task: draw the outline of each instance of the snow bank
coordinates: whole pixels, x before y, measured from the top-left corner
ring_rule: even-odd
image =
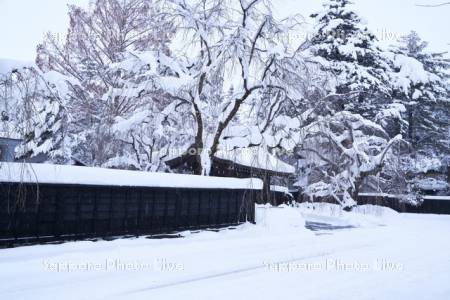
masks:
[[[248,223],[243,224],[237,227],[226,228],[217,232],[213,231],[186,231],[179,234],[185,238],[195,243],[208,240],[223,240],[238,239],[242,241],[248,242],[252,240],[259,240],[263,241],[262,247],[268,245],[276,244],[279,239],[287,236],[293,239],[301,239],[316,236],[313,232],[309,230],[305,227],[305,220],[299,210],[293,207],[285,206],[274,207],[269,205],[256,205],[255,214],[255,218],[256,224]]]
[[[399,218],[400,214],[391,208],[373,205],[361,205],[356,207],[355,207],[352,212],[354,214],[359,214],[371,217],[375,217],[386,220],[390,220]]]
[[[256,207],[256,228],[267,232],[274,233],[281,233],[285,234],[290,232],[294,232],[300,234],[311,235],[311,232],[305,228],[305,220],[300,211],[296,208],[285,205],[277,207],[273,207],[269,205],[260,205]]]
[[[371,205],[366,205],[358,206],[350,212],[344,211],[341,206],[333,204],[323,203],[303,203],[298,205],[299,210],[305,219],[312,222],[323,223],[340,226],[367,227],[385,225],[395,222],[401,218],[400,214],[390,208]]]
[[[209,177],[190,175],[144,172],[84,167],[42,164],[2,163],[0,165],[0,182],[15,182],[38,183],[61,184],[77,184],[101,186],[102,185],[122,186],[145,187],[161,187],[184,188],[198,188],[247,189],[261,190],[263,186],[262,180],[256,179],[241,179],[227,178]]]

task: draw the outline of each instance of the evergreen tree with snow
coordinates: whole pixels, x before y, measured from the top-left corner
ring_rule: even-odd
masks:
[[[315,30],[310,42],[310,49],[311,53],[319,63],[336,77],[336,93],[341,95],[347,108],[351,110],[362,110],[369,111],[373,106],[372,102],[375,97],[379,98],[389,94],[388,73],[389,67],[383,56],[380,48],[376,46],[377,39],[362,22],[360,16],[350,7],[352,2],[348,0],[329,0],[324,5],[324,10],[320,13],[312,15],[316,22]]]
[[[403,74],[398,74],[406,78],[400,78],[400,89],[394,86],[394,95],[397,97],[406,97],[413,100],[424,99],[430,100],[447,99],[449,91],[448,79],[450,78],[450,60],[444,57],[445,53],[434,53],[426,50],[428,43],[422,40],[416,32],[413,31],[407,35],[400,38],[398,47],[393,47],[392,51],[395,55],[392,60],[394,64],[393,68],[395,72]],[[405,69],[409,69],[408,73]]]
[[[16,150],[16,156],[20,159],[30,159],[39,155],[46,155],[48,159],[54,162],[64,162],[61,160],[67,160],[61,152],[63,140],[63,129],[62,125],[64,116],[58,100],[51,96],[47,96],[43,99],[43,103],[37,105],[37,108],[31,119],[27,124],[23,142]]]
[[[445,53],[427,52],[428,42],[422,40],[416,31],[411,31],[408,35],[402,36],[399,40],[399,45],[397,51],[415,59],[423,65],[424,70],[436,76],[429,88],[430,88],[432,95],[430,98],[444,100],[449,98],[450,89],[448,80],[450,79],[450,59],[445,57]]]
[[[408,125],[407,136],[413,147],[417,151],[439,156],[450,151],[448,137],[450,130],[450,94],[449,81],[450,60],[445,58],[443,53],[433,53],[426,50],[428,43],[422,40],[417,33],[413,31],[399,40],[399,46],[393,50],[394,74],[397,78],[394,82],[393,93],[395,99],[400,99],[407,109],[407,121]]]
[[[450,65],[449,60],[445,58],[443,53],[434,53],[427,51],[428,43],[422,40],[415,31],[399,39],[399,44],[388,53],[392,68],[391,79],[394,100],[399,110],[397,115],[402,124],[402,133],[410,145],[408,153],[400,153],[401,160],[407,162],[405,169],[410,182],[421,190],[425,189],[430,179],[425,174],[431,170],[439,173],[443,167],[440,162],[450,151],[450,143],[449,139],[450,131],[449,71]],[[433,182],[440,182],[442,186],[446,186],[444,173],[433,176]]]
[[[318,142],[317,147],[306,147],[314,152],[313,159],[309,159],[309,165],[315,166],[318,176],[317,182],[308,174],[311,185],[305,188],[311,195],[329,195],[329,190],[335,190],[339,193],[346,192],[355,201],[360,190],[368,190],[367,185],[377,184],[389,158],[404,148],[401,132],[403,106],[392,100],[392,61],[390,56],[377,45],[377,39],[363,23],[361,18],[351,7],[352,2],[348,0],[330,0],[324,4],[324,9],[321,13],[313,15],[317,23],[309,48],[314,60],[318,63],[335,78],[335,94],[331,94],[323,99],[331,103],[325,103],[328,109],[323,110],[327,115],[315,121],[322,126],[313,126],[313,130],[318,130],[307,143],[303,143],[302,147],[309,146],[316,138]],[[330,177],[323,181],[324,170],[323,165],[327,166]],[[316,154],[324,163],[316,164]],[[330,130],[329,136],[324,140],[324,134]],[[341,166],[336,164],[340,159],[344,159]],[[333,137],[338,137],[338,141],[332,141]],[[328,149],[335,151],[334,157]],[[339,148],[333,149],[338,144]],[[363,163],[367,158],[367,164]],[[326,151],[318,154],[319,151]]]
[[[314,61],[318,62],[335,82],[335,89],[329,92],[337,94],[330,106],[332,111],[339,111],[346,110],[371,120],[375,120],[375,116],[380,109],[391,102],[390,98],[391,92],[389,82],[389,62],[384,55],[383,50],[377,46],[377,38],[364,24],[360,16],[351,7],[353,3],[348,0],[329,0],[324,3],[324,10],[320,13],[312,15],[316,22],[315,30],[311,38],[309,50]],[[396,136],[398,132],[392,132],[391,137]]]

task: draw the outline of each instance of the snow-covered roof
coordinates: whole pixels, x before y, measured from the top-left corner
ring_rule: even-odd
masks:
[[[290,194],[289,189],[288,187],[275,185],[272,185],[271,184],[270,189],[273,192],[277,192],[286,194]]]
[[[227,151],[223,150],[218,151],[216,155],[217,158],[231,161],[237,164],[258,169],[267,170],[275,172],[293,174],[295,173],[295,167],[292,166],[284,162],[268,152],[263,150],[259,148],[244,148],[240,149],[236,149]]]
[[[13,182],[36,183],[85,185],[104,186],[155,187],[188,188],[198,188],[211,189],[215,188],[226,189],[248,189],[261,190],[263,186],[262,180],[256,179],[242,179],[210,177],[190,175],[145,172],[85,167],[69,166],[63,165],[16,163],[0,163],[0,182]]]

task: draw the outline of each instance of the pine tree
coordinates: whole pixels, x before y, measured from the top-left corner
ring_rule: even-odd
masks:
[[[406,56],[408,60],[415,59],[408,63],[410,70],[413,62],[419,66],[413,75],[419,79],[414,80],[410,75],[409,82],[409,86],[394,90],[394,96],[402,101],[407,108],[407,114],[408,128],[407,137],[416,152],[433,156],[441,156],[446,153],[450,153],[448,138],[450,130],[450,90],[448,82],[449,78],[450,60],[445,58],[443,53],[433,53],[426,50],[428,43],[422,40],[416,32],[413,31],[409,34],[402,37],[399,41],[399,46],[394,50],[397,59],[404,60]],[[402,72],[399,67],[397,71]]]
[[[331,73],[336,79],[335,91],[337,95],[332,94],[325,98],[331,102],[326,106],[334,108],[327,111],[332,116],[327,119],[332,120],[341,114],[356,119],[355,125],[357,129],[362,124],[371,124],[371,130],[360,132],[354,128],[344,119],[339,119],[339,126],[346,126],[350,136],[356,135],[343,145],[344,153],[352,153],[349,162],[363,162],[358,153],[363,157],[377,153],[374,149],[380,146],[380,141],[390,146],[386,147],[389,151],[383,152],[382,158],[374,169],[376,158],[369,159],[371,167],[351,165],[352,172],[344,171],[343,176],[353,175],[347,178],[352,196],[355,200],[359,189],[366,189],[369,182],[380,180],[374,180],[386,167],[385,161],[393,154],[393,145],[401,151],[405,148],[401,134],[404,124],[402,113],[405,109],[403,105],[394,101],[392,91],[393,86],[392,81],[395,66],[391,55],[377,46],[377,39],[363,23],[360,17],[351,7],[352,2],[348,0],[329,0],[324,6],[324,10],[319,14],[313,15],[317,22],[316,29],[311,40],[310,52],[323,69]],[[335,146],[331,143],[319,145],[320,150]],[[331,170],[330,174],[334,181],[338,172]],[[383,132],[382,136],[372,137],[376,131]],[[355,144],[356,152],[349,149],[351,144]],[[333,158],[328,161],[332,166],[337,160]],[[357,152],[369,145],[367,151]],[[365,170],[359,174],[355,173],[357,169]],[[337,155],[338,159],[342,159],[343,155]],[[333,103],[338,102],[339,106]]]
[[[408,54],[409,56],[417,58],[419,56],[420,56],[424,49],[428,47],[428,42],[422,40],[416,31],[412,31],[407,35],[403,36],[399,38],[399,49]]]
[[[400,173],[396,170],[387,176],[390,182],[406,179],[413,188],[420,191],[429,185],[429,179],[425,174],[430,170],[438,171],[439,163],[450,151],[450,143],[449,139],[450,129],[450,107],[448,77],[450,64],[448,59],[445,59],[443,53],[432,53],[427,51],[428,43],[422,40],[415,31],[399,39],[399,44],[391,49],[390,53],[392,65],[391,79],[394,99],[400,107],[404,107],[399,118],[402,119],[403,135],[410,145],[408,151],[401,151],[398,155],[399,161],[405,162],[403,168],[405,172]],[[445,184],[445,175],[434,175],[432,180]]]
[[[46,155],[50,161],[59,163],[71,158],[61,154],[63,139],[63,113],[59,102],[54,97],[48,96],[43,99],[43,103],[38,105],[38,108],[26,127],[24,142],[20,145],[16,151],[16,156],[20,159],[29,159],[41,155]]]
[[[353,3],[348,0],[330,0],[324,4],[324,11],[318,14],[311,15],[315,19],[317,23],[315,31],[311,39],[311,48],[312,55],[319,57],[324,67],[333,72],[337,77],[336,93],[341,94],[356,93],[360,102],[364,102],[364,99],[375,94],[385,94],[389,92],[387,83],[388,79],[386,72],[389,69],[387,63],[383,60],[382,52],[376,45],[377,38],[362,23],[361,19],[356,12],[348,7]]]

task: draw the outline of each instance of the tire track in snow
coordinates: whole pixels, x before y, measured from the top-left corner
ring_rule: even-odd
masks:
[[[248,267],[241,268],[219,273],[201,276],[196,277],[157,285],[146,288],[141,289],[123,293],[119,294],[118,296],[143,293],[152,291],[157,290],[195,283],[234,275],[239,274],[261,270],[267,268],[267,266],[263,264],[259,264]],[[332,255],[351,250],[360,250],[360,249],[373,247],[373,244],[363,244],[359,246],[354,245],[331,251],[321,252],[319,254],[311,255],[307,255],[282,261],[277,261],[274,263],[281,264],[287,264],[301,261],[309,259],[313,259]]]

